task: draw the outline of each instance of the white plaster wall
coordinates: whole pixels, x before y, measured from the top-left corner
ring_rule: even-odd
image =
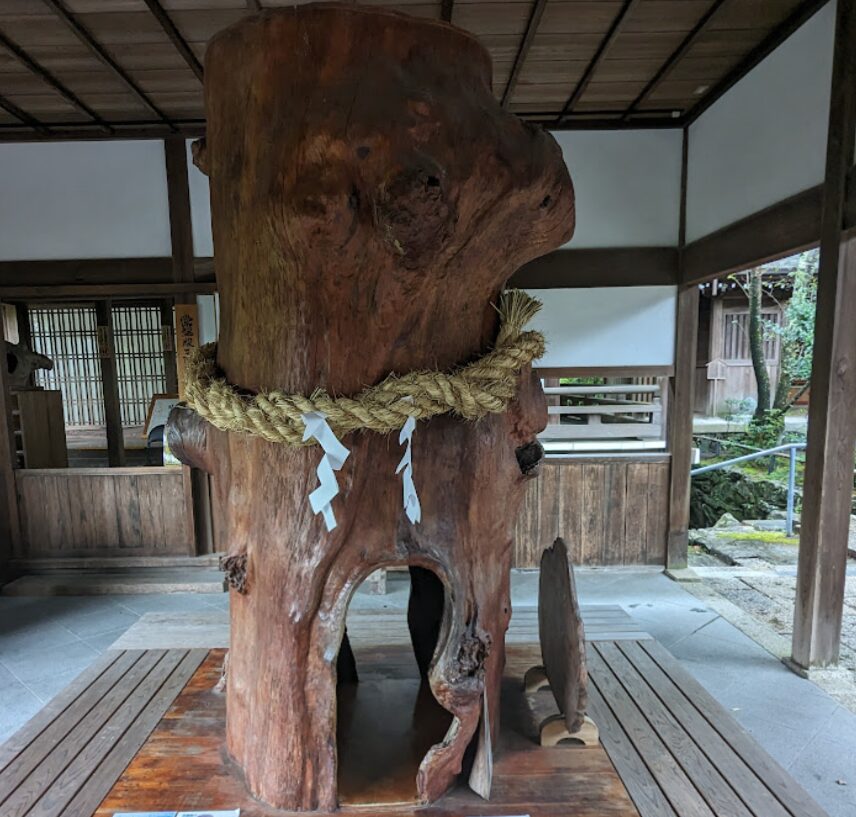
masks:
[[[188,176],[194,253],[195,257],[213,257],[213,246],[209,186],[208,178],[194,165],[191,153],[191,139],[186,142],[188,169]]]
[[[830,2],[704,113],[689,129],[687,203],[687,239],[692,241],[821,182],[824,172],[835,13],[835,2]]]
[[[542,309],[529,325],[543,332],[547,341],[547,352],[535,365],[547,368],[571,367],[668,366],[674,363],[675,328],[677,288],[673,286],[641,286],[637,287],[607,287],[580,289],[529,290],[530,294],[542,301]]]
[[[0,260],[57,259],[170,256],[171,250],[163,144],[158,140],[146,141],[106,141],[4,144],[0,148]]]
[[[678,242],[681,176],[681,131],[677,129],[657,130],[589,131],[553,132],[561,147],[574,184],[576,197],[576,233],[567,247],[578,248],[634,246],[675,246]]]

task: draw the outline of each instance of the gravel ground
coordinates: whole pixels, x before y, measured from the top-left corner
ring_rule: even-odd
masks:
[[[705,584],[755,618],[765,623],[777,633],[790,639],[792,635],[798,547],[790,542],[785,544],[747,538],[755,528],[740,523],[693,532],[692,540],[697,544],[690,552],[690,567],[699,567]],[[847,569],[841,647],[840,666],[856,673],[856,559],[850,558]],[[856,549],[856,521],[850,531],[851,548]],[[759,537],[769,540],[769,535],[758,533]],[[710,571],[717,566],[724,569]],[[730,538],[735,534],[741,538]],[[703,575],[712,572],[717,575]]]

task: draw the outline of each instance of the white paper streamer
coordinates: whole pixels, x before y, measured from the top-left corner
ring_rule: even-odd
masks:
[[[403,499],[403,505],[405,512],[412,524],[418,524],[421,520],[421,507],[413,478],[412,455],[412,437],[416,427],[416,422],[413,417],[409,417],[400,431],[399,444],[406,444],[406,450],[395,472],[402,474]]]
[[[304,442],[314,437],[324,452],[316,470],[320,485],[308,496],[314,514],[322,513],[328,531],[334,530],[337,524],[331,503],[334,497],[339,494],[339,486],[334,472],[340,470],[350,453],[338,439],[326,421],[327,416],[324,412],[314,411],[300,415],[305,427],[303,438]]]

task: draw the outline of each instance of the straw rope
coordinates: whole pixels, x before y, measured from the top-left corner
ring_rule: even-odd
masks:
[[[188,405],[214,426],[222,430],[259,436],[271,442],[295,446],[312,445],[314,440],[303,442],[304,424],[300,415],[314,411],[323,412],[337,437],[360,428],[385,433],[400,429],[410,416],[420,421],[449,411],[471,421],[492,413],[502,413],[516,394],[518,374],[521,368],[543,355],[545,346],[544,338],[539,332],[522,330],[542,305],[521,290],[510,290],[502,294],[499,307],[501,322],[495,347],[482,357],[451,372],[415,371],[399,377],[393,374],[354,397],[334,397],[321,389],[308,396],[277,391],[253,395],[243,394],[218,376],[215,363],[216,345],[210,344],[189,353],[185,372],[185,394]]]

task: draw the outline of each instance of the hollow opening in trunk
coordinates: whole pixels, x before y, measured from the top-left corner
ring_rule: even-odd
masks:
[[[418,801],[416,778],[420,764],[431,747],[444,739],[453,718],[435,699],[427,678],[442,629],[446,595],[443,583],[433,571],[412,565],[409,569],[389,571],[384,604],[372,603],[368,579],[355,591],[348,608],[345,631],[337,662],[337,710],[338,794],[340,805],[410,803]]]

